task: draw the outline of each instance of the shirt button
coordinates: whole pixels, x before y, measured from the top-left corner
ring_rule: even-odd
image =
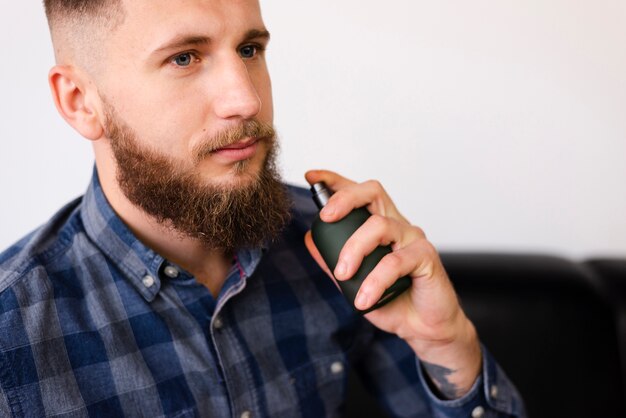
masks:
[[[148,288],[154,285],[155,282],[153,277],[149,275],[147,275],[143,277],[142,282],[144,286]]]
[[[222,320],[221,317],[218,316],[214,318],[213,323],[213,327],[218,330],[223,328],[224,325]]]
[[[164,268],[164,274],[170,278],[175,278],[179,275],[179,271],[176,267],[169,265]]]
[[[252,413],[249,411],[244,411],[241,415],[240,417],[243,418],[252,418]]]
[[[484,408],[481,406],[477,406],[472,412],[471,417],[474,418],[481,418],[484,416],[485,412]]]
[[[497,398],[498,394],[498,387],[496,385],[492,385],[490,389],[490,394],[492,398]]]
[[[333,362],[330,367],[331,373],[335,374],[339,374],[343,372],[344,368],[344,366],[342,362],[338,361],[334,362]]]

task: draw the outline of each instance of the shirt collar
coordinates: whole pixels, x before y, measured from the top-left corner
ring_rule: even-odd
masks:
[[[138,240],[132,232],[117,215],[109,203],[102,189],[95,166],[91,182],[84,196],[81,211],[81,217],[87,234],[95,244],[124,274],[144,298],[149,302],[153,301],[161,288],[161,278],[159,274],[162,270],[161,266],[168,261]],[[259,263],[263,252],[262,249],[242,249],[237,251],[237,260],[241,268],[244,278],[251,276]]]

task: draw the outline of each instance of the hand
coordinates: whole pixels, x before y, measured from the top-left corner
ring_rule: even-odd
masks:
[[[399,278],[407,275],[413,279],[411,288],[386,305],[365,315],[367,319],[380,329],[397,335],[409,343],[420,359],[427,372],[443,396],[449,398],[456,398],[467,392],[480,372],[481,362],[480,348],[474,327],[464,314],[436,250],[419,227],[411,225],[400,213],[378,181],[369,181],[359,184],[330,171],[308,171],[305,176],[310,184],[323,181],[334,193],[319,215],[324,222],[338,221],[355,208],[366,206],[372,215],[352,236],[346,243],[340,253],[334,276],[337,280],[349,280],[356,271],[364,257],[380,245],[391,245],[393,251],[384,257],[364,281],[355,300],[355,306],[362,310],[367,309],[379,300],[385,290]],[[305,244],[318,264],[333,277],[314,244],[309,230],[305,237]]]

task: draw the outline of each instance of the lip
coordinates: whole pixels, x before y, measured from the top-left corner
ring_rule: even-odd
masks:
[[[256,153],[260,139],[261,138],[248,138],[223,148],[217,149],[212,154],[222,160],[226,160],[226,162],[235,162],[251,158]]]
[[[227,150],[238,149],[242,149],[247,147],[255,143],[260,139],[258,138],[248,138],[238,142],[217,150],[215,151]]]

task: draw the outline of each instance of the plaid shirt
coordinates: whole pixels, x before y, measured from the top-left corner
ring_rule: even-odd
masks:
[[[414,354],[401,339],[374,329],[368,322],[353,312],[332,283],[309,256],[302,239],[316,211],[306,190],[291,188],[294,217],[279,241],[266,248],[239,251],[222,291],[216,299],[189,274],[143,245],[113,212],[95,174],[86,195],[65,206],[51,220],[0,255],[0,417],[312,417],[340,416],[344,409],[348,366],[356,369],[384,407],[394,416],[419,417],[470,417],[483,407],[485,417],[524,414],[520,397],[485,349],[483,373],[467,396],[453,401],[440,401],[430,392]],[[497,398],[490,389],[497,385]]]

